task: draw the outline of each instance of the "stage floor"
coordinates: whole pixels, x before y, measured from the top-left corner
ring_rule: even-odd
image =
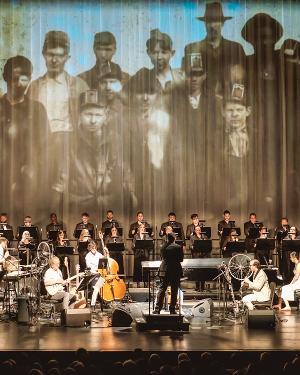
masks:
[[[137,332],[134,324],[128,328],[101,328],[102,323],[93,320],[91,327],[87,328],[52,327],[45,324],[39,324],[35,326],[21,325],[9,320],[2,320],[0,324],[0,351],[33,351],[37,350],[48,351],[73,351],[82,346],[90,351],[132,351],[137,348],[141,348],[145,351],[229,351],[243,350],[248,351],[262,351],[266,350],[291,351],[300,350],[300,312],[294,310],[290,312],[283,312],[277,315],[278,319],[275,329],[260,330],[256,329],[248,329],[245,325],[227,320],[222,321],[214,317],[210,322],[197,318],[192,319],[189,332],[154,331],[150,332]],[[134,303],[131,307],[131,311],[142,309],[145,305]]]

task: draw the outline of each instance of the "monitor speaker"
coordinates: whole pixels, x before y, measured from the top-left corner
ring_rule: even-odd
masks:
[[[275,314],[273,310],[257,310],[253,309],[255,310],[249,310],[248,313],[248,328],[252,328],[263,329],[267,328],[271,329],[275,327]]]
[[[113,311],[112,316],[112,321],[111,323],[112,327],[129,327],[131,324],[133,320],[133,319],[129,312],[125,310],[120,308],[117,308]]]
[[[82,309],[73,309],[63,310],[61,316],[61,322],[62,326],[73,327],[86,327],[91,325],[91,312],[89,308],[84,308]]]

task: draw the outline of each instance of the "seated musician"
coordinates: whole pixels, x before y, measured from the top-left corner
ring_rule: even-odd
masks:
[[[37,238],[34,239],[37,241],[39,241],[39,233],[38,228],[37,226],[32,224],[32,217],[30,216],[25,216],[24,221],[24,227],[34,227],[36,228],[36,232]],[[20,226],[17,228],[17,232],[16,237],[19,241],[21,239]]]
[[[63,224],[58,222],[57,216],[56,213],[51,213],[50,216],[50,223],[46,225],[46,230],[48,238],[49,238],[49,231],[54,231],[63,230]]]
[[[193,234],[195,230],[195,227],[200,225],[199,223],[199,219],[198,214],[195,213],[191,215],[191,217],[192,223],[187,226],[186,233],[186,238],[189,239],[190,239]]]
[[[227,248],[227,244],[232,242],[236,242],[240,239],[238,239],[238,234],[236,230],[232,228],[229,233],[229,234],[225,239],[223,243],[223,247],[222,249],[223,255],[225,251],[226,253]]]
[[[114,214],[112,210],[108,210],[107,212],[107,216],[106,221],[103,222],[101,226],[101,232],[104,233],[106,228],[119,227],[119,223],[114,218]]]
[[[260,262],[256,259],[252,259],[250,262],[250,269],[252,273],[253,279],[251,282],[249,278],[245,278],[242,283],[242,287],[252,290],[252,293],[247,295],[242,298],[242,300],[246,306],[250,310],[254,309],[253,303],[251,303],[255,301],[260,302],[266,302],[270,300],[270,290],[267,276],[265,272],[260,268]]]
[[[4,213],[4,212],[0,214],[0,231],[3,230],[11,230],[11,231],[13,230],[12,226],[8,224],[8,217],[7,213]],[[12,234],[12,238],[8,240],[12,240],[13,238],[13,231]]]
[[[277,292],[279,300],[278,299],[278,304],[273,306],[273,308],[286,311],[292,310],[289,304],[289,301],[293,301],[295,300],[294,293],[296,289],[300,289],[300,260],[299,256],[300,255],[295,252],[291,252],[290,255],[290,261],[295,264],[294,271],[294,276],[290,284],[284,286]],[[284,302],[285,306],[286,307],[282,308],[282,302]]]
[[[289,231],[288,234],[288,236],[284,239],[291,240],[299,240],[300,238],[299,232],[297,228],[295,227],[297,226],[291,226]]]
[[[92,232],[91,237],[94,238],[94,225],[91,223],[89,221],[90,218],[88,213],[84,212],[83,214],[82,212],[82,221],[79,223],[77,223],[74,232],[74,237],[77,238],[76,235],[77,230],[81,230],[86,229]]]
[[[123,240],[121,236],[119,236],[118,229],[117,227],[112,227],[110,233],[105,239],[105,245],[107,246],[108,243],[123,243]],[[122,252],[118,251],[110,251],[110,257],[116,260],[119,266],[119,271],[122,275],[124,272],[124,265],[123,256]]]
[[[196,225],[192,234],[190,238],[190,247],[192,258],[203,258],[210,257],[210,252],[209,254],[199,251],[196,249],[194,249],[194,244],[195,240],[207,240],[208,238],[205,233],[202,232],[202,230],[201,226],[197,225]],[[205,286],[205,282],[201,280],[201,284],[199,281],[196,281],[196,290],[199,291],[203,291]]]
[[[88,229],[82,229],[78,240],[78,246],[79,260],[80,270],[83,271],[84,271],[85,267],[85,257],[88,252],[88,242],[91,241],[91,237]]]
[[[58,300],[63,299],[63,307],[65,310],[69,308],[73,308],[73,302],[75,302],[76,298],[75,296],[70,294],[65,290],[64,286],[68,284],[68,280],[64,280],[60,268],[60,261],[58,257],[54,256],[49,259],[49,267],[45,273],[44,278],[43,277],[45,287],[52,300],[53,299]]]
[[[18,249],[20,261],[20,264],[25,265],[29,265],[31,262],[33,258],[33,253],[36,249],[36,244],[34,240],[30,235],[29,231],[25,230],[22,234],[21,240],[19,241],[18,245]]]
[[[144,223],[143,223],[138,226],[138,231],[134,236],[132,247],[132,248],[134,252],[134,266],[133,281],[137,283],[137,287],[141,286],[140,285],[141,280],[142,281],[146,282],[147,280],[147,273],[146,275],[145,271],[143,275],[142,266],[142,261],[146,261],[149,260],[149,248],[143,249],[138,248],[137,240],[151,240],[151,238],[147,232],[146,231],[146,227]]]
[[[144,220],[144,215],[142,211],[138,211],[137,214],[137,221],[131,224],[130,227],[128,237],[130,238],[134,238],[135,234],[137,234],[139,226],[142,224],[144,224],[145,228],[149,228],[150,226],[151,225]]]
[[[97,243],[94,241],[90,241],[88,245],[88,250],[90,251],[86,254],[85,258],[86,268],[90,269],[91,273],[97,273],[98,271],[99,259],[103,258],[104,257],[97,249]],[[94,310],[99,292],[102,287],[104,283],[104,279],[99,274],[92,282],[93,290],[91,302],[92,309]],[[105,254],[107,255],[108,253],[106,247],[105,250]]]
[[[70,270],[70,264],[71,260],[69,256],[67,255],[63,256],[57,253],[56,251],[57,247],[61,247],[70,246],[70,241],[67,239],[65,239],[65,233],[63,230],[59,230],[57,234],[57,239],[54,243],[54,253],[60,260],[60,267],[64,278],[66,278],[68,274],[68,271],[66,267],[66,262],[68,262],[68,266]],[[73,252],[75,252],[75,249],[73,249]]]
[[[9,253],[7,250],[7,246],[8,242],[6,238],[2,237],[0,237],[0,282],[3,277],[5,273],[4,269],[5,263],[6,258],[9,257]]]

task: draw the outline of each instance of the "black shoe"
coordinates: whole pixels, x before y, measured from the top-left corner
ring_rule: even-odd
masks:
[[[152,313],[152,314],[157,315],[161,314],[160,313],[160,310],[156,309],[154,309]]]
[[[177,314],[175,310],[176,309],[170,309],[169,312],[170,314],[175,315]]]

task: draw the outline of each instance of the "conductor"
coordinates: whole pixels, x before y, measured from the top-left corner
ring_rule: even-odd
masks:
[[[183,275],[181,263],[183,260],[183,250],[181,246],[175,243],[175,235],[171,233],[167,235],[167,242],[162,246],[161,250],[161,254],[162,262],[159,269],[158,274],[160,278],[160,284],[155,308],[152,314],[160,314],[160,311],[163,305],[163,302],[166,290],[169,284],[171,287],[171,300],[169,310],[170,314],[176,314],[175,309],[177,297],[178,289],[180,285],[180,279]]]

